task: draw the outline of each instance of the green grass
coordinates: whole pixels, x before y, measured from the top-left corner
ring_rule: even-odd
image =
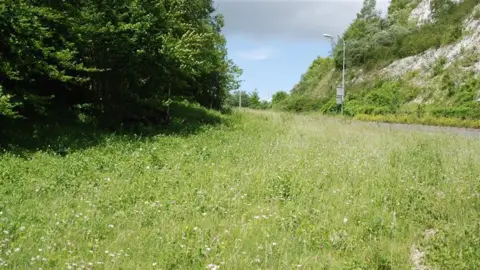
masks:
[[[207,125],[193,133],[150,136],[101,135],[93,146],[72,150],[65,157],[43,149],[19,155],[9,150],[0,155],[0,265],[21,269],[57,269],[85,267],[99,269],[204,269],[216,265],[223,269],[379,269],[410,269],[414,264],[411,260],[413,245],[426,254],[424,260],[415,262],[445,269],[475,269],[480,267],[480,166],[480,141],[459,136],[397,131],[314,115],[297,115],[269,112],[237,111],[216,125]],[[427,239],[424,233],[436,231],[434,236]]]

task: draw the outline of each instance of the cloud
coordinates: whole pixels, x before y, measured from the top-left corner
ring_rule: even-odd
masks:
[[[265,60],[271,58],[279,51],[271,47],[262,47],[264,48],[260,48],[244,51],[240,51],[236,52],[237,55],[242,58],[249,60]]]
[[[329,33],[333,35],[342,34],[354,19],[362,6],[363,0],[246,0],[215,0],[217,11],[223,14],[225,18],[225,26],[222,32],[227,36],[237,36],[251,38],[257,40],[285,40],[283,41],[295,40],[316,41],[323,38],[322,33]],[[386,13],[389,0],[377,0],[377,8]]]

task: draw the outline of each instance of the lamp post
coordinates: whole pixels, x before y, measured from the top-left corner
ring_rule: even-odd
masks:
[[[337,38],[342,40],[343,42],[343,60],[342,79],[342,92],[343,90],[342,97],[341,108],[341,112],[343,115],[344,105],[344,97],[346,92],[345,91],[345,60],[346,44],[345,40],[342,37],[338,36],[337,37]],[[324,37],[331,39],[333,41],[334,41],[334,37],[332,35],[328,34],[324,34]]]

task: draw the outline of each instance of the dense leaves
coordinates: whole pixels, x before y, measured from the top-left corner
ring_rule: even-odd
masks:
[[[241,72],[227,56],[226,42],[221,33],[223,19],[220,14],[216,14],[211,0],[154,0],[136,1],[132,0],[36,1],[23,1],[5,0],[0,3],[0,84],[3,90],[0,94],[0,116],[10,116],[16,113],[29,118],[67,112],[82,113],[109,125],[122,122],[127,118],[136,118],[151,114],[167,114],[166,108],[170,99],[185,98],[215,109],[220,108],[229,91],[238,87],[237,77]]]
[[[402,58],[421,53],[431,48],[436,48],[459,40],[463,35],[463,22],[478,3],[478,0],[466,0],[456,4],[450,0],[432,0],[431,5],[433,22],[419,26],[407,20],[412,10],[420,1],[414,0],[392,0],[388,12],[388,16],[382,16],[375,9],[376,0],[364,0],[364,5],[356,20],[351,24],[342,37],[347,41],[347,66],[352,67],[360,67],[373,68],[377,65],[386,64],[396,59]],[[335,64],[338,69],[342,66],[343,54],[343,45],[339,42],[334,50]]]
[[[230,93],[225,101],[225,105],[228,107],[238,107],[258,109],[269,109],[272,105],[269,101],[261,100],[257,88],[253,92],[249,93],[242,91],[235,91],[232,93]]]

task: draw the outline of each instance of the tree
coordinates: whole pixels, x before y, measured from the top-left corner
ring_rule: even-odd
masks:
[[[362,19],[369,20],[378,17],[380,13],[376,9],[376,0],[364,0],[362,8],[360,12],[360,13],[357,14],[357,19]]]
[[[275,105],[288,98],[288,93],[284,91],[279,91],[272,95],[272,105]]]
[[[259,108],[261,104],[260,103],[260,98],[257,89],[254,89],[250,96],[250,107],[253,108]]]
[[[239,107],[240,97],[241,94],[241,106],[246,108],[251,106],[250,98],[249,94],[245,91],[241,90],[238,90],[228,95],[227,100],[226,98],[225,103],[227,106],[234,107]]]
[[[19,106],[8,106],[11,111],[27,117],[49,117],[82,110],[107,125],[116,125],[127,119],[140,119],[147,115],[168,115],[168,103],[178,98],[187,98],[209,108],[220,109],[229,92],[238,88],[241,71],[227,55],[226,40],[221,31],[224,25],[223,18],[220,14],[214,14],[213,0],[193,0],[187,1],[167,0],[163,1],[153,0],[136,1],[120,0],[113,4],[111,0],[57,1],[21,1],[5,0],[0,3],[0,84],[2,88],[2,110],[7,111],[7,101],[14,97]]]

